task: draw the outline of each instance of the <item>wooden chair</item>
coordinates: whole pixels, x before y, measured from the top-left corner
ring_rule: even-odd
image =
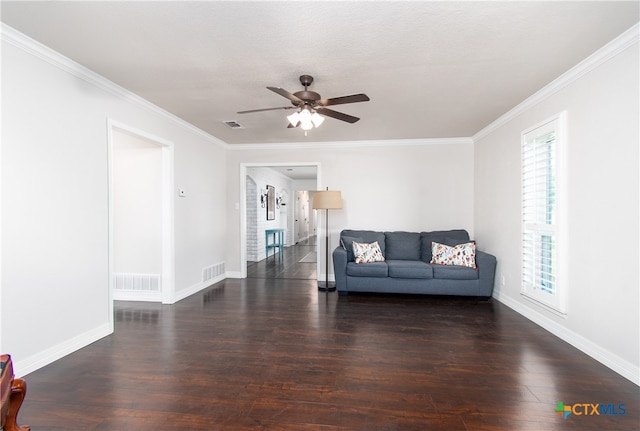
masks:
[[[4,431],[30,431],[30,426],[18,426],[17,419],[18,412],[26,395],[26,382],[22,379],[14,379],[12,362],[10,355],[0,355],[0,396],[1,400],[0,417],[0,428]]]

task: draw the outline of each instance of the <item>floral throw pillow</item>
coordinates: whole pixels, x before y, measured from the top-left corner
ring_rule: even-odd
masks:
[[[476,246],[475,242],[470,242],[454,246],[450,246],[432,241],[432,264],[449,265],[456,265],[476,268],[475,258],[476,250]]]
[[[386,261],[381,251],[378,241],[376,241],[370,244],[364,243],[360,243],[353,241],[352,243],[353,247],[353,251],[355,256],[355,263],[366,263],[379,262]]]

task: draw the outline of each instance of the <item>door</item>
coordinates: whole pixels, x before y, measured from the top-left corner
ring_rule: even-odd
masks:
[[[296,202],[294,214],[295,214],[295,242],[298,243],[307,240],[309,236],[309,191],[296,191]]]

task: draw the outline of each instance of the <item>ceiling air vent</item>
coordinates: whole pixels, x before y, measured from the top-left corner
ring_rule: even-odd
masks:
[[[225,123],[229,128],[234,129],[244,129],[244,127],[236,121],[232,120],[228,120],[230,121],[224,121],[224,125]]]

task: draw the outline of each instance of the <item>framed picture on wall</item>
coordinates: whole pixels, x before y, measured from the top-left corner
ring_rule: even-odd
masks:
[[[266,205],[267,213],[267,220],[274,220],[275,218],[275,211],[276,207],[275,202],[275,187],[273,186],[267,185],[267,207]]]

